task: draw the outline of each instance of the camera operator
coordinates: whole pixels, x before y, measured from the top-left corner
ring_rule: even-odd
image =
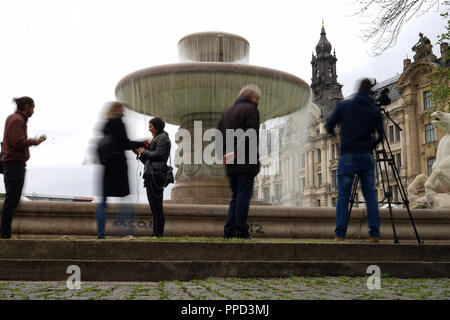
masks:
[[[362,192],[366,201],[370,239],[370,243],[379,243],[380,225],[377,197],[375,187],[375,162],[372,151],[383,138],[383,124],[380,110],[374,103],[371,97],[374,93],[371,89],[374,85],[367,77],[361,81],[357,95],[352,99],[339,102],[328,119],[326,125],[328,133],[334,135],[334,129],[337,125],[341,124],[341,138],[337,177],[338,181],[338,199],[336,209],[336,218],[335,241],[344,241],[346,234],[348,223],[349,200],[351,195],[351,190],[355,175],[358,174],[361,184]],[[372,137],[376,130],[379,137],[374,141]]]

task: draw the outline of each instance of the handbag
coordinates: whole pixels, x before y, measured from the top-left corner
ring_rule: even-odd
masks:
[[[144,171],[143,177],[145,181],[152,181],[154,186],[159,189],[162,189],[168,186],[169,184],[174,183],[173,167],[166,163],[158,162],[152,162],[148,161],[145,166]],[[171,156],[169,156],[169,163],[171,163]]]
[[[115,144],[113,137],[110,135],[105,135],[99,140],[97,148],[97,154],[100,164],[105,165],[106,165],[112,162],[115,158],[115,154],[114,150]]]

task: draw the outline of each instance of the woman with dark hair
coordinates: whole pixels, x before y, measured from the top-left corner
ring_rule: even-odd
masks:
[[[169,157],[171,148],[171,143],[168,134],[164,131],[165,123],[160,117],[154,117],[149,122],[149,130],[152,134],[153,138],[150,142],[148,149],[142,148],[136,149],[135,152],[138,156],[139,160],[145,164],[144,175],[144,185],[146,188],[147,195],[153,218],[153,237],[162,237],[164,232],[165,219],[163,207],[163,194],[165,185],[165,181],[167,173],[167,161]]]
[[[103,129],[104,136],[99,145],[98,151],[100,162],[104,167],[102,182],[102,202],[98,205],[96,213],[98,232],[97,239],[105,239],[105,214],[107,197],[124,197],[130,194],[129,189],[128,170],[125,153],[124,151],[139,148],[145,146],[144,142],[131,141],[128,139],[125,126],[122,120],[124,113],[124,104],[120,102],[112,102],[107,105],[107,112],[105,116],[107,121]]]

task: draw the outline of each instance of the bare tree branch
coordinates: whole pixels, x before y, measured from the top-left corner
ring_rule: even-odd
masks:
[[[373,42],[372,50],[375,55],[379,55],[389,48],[394,46],[405,22],[409,21],[412,17],[421,15],[437,5],[439,10],[439,0],[354,0],[357,5],[358,9],[354,15],[368,20],[362,24],[367,26],[361,30],[363,40]]]

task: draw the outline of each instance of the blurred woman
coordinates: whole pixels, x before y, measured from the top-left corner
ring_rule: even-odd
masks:
[[[97,239],[105,239],[105,214],[107,197],[126,197],[129,193],[128,168],[125,153],[124,151],[139,148],[144,146],[144,142],[130,141],[127,135],[125,126],[122,120],[124,113],[124,105],[120,102],[111,102],[107,107],[106,117],[107,121],[102,130],[104,135],[99,145],[98,152],[101,164],[104,166],[102,181],[102,202],[98,205],[96,213],[98,233]]]
[[[171,143],[168,134],[164,131],[165,123],[161,118],[156,117],[149,120],[149,131],[152,133],[153,137],[147,150],[144,148],[140,148],[134,151],[145,165],[144,174],[144,185],[146,188],[147,196],[153,217],[153,237],[162,237],[164,232],[165,219],[163,207],[163,196],[164,188],[167,172],[167,161],[170,155]]]

